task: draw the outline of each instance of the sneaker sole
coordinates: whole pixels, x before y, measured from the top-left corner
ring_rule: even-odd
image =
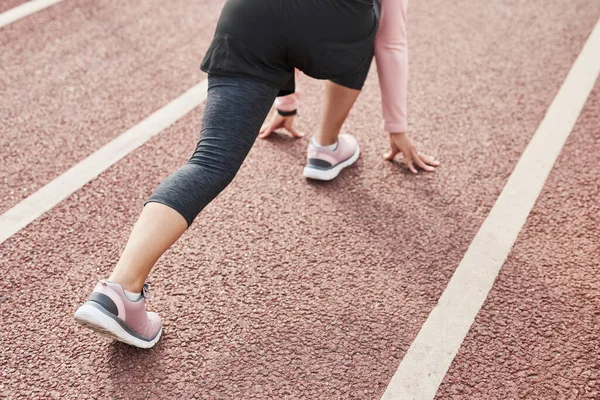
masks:
[[[338,164],[334,167],[325,170],[306,166],[303,172],[303,176],[309,179],[325,181],[329,181],[337,177],[341,171],[343,169],[353,164],[358,160],[360,153],[360,147],[357,147],[356,152],[348,159]]]
[[[142,340],[132,335],[123,329],[120,324],[97,308],[87,304],[83,304],[76,312],[74,317],[75,321],[104,336],[140,348],[148,349],[154,346],[160,338],[162,333],[162,327],[154,339],[147,341]]]

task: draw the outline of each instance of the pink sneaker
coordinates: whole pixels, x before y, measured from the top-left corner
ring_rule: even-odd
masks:
[[[139,348],[151,348],[159,341],[162,331],[162,324],[158,314],[146,311],[146,300],[149,296],[149,286],[145,283],[142,294],[138,300],[132,301],[127,298],[121,285],[103,280],[98,283],[85,303],[79,307],[74,316],[76,321],[103,335]]]
[[[319,147],[314,145],[312,141],[309,145],[307,153],[307,164],[304,169],[303,175],[307,178],[318,180],[328,181],[337,177],[342,169],[355,163],[359,157],[360,149],[357,141],[353,136],[346,134],[340,134],[338,137],[338,144],[336,150],[331,150],[326,147]]]

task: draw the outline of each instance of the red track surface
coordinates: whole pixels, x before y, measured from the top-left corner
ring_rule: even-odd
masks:
[[[538,201],[509,258],[505,264],[486,303],[480,312],[438,394],[438,399],[506,399],[511,398],[560,399],[600,399],[600,273],[600,231],[599,179],[600,173],[600,82],[598,82]]]
[[[1,312],[0,393],[8,398],[191,398],[379,398],[490,209],[600,14],[600,3],[593,0],[558,1],[440,1],[412,3],[409,12],[411,49],[410,128],[424,149],[439,156],[444,164],[436,174],[412,176],[399,166],[380,160],[387,142],[380,130],[377,76],[373,73],[345,128],[359,137],[363,151],[359,163],[330,184],[307,183],[301,176],[306,142],[281,135],[257,143],[233,184],[207,208],[183,239],[161,260],[150,278],[156,294],[149,307],[164,316],[165,336],[151,351],[140,351],[96,337],[73,323],[72,314],[96,281],[109,273],[145,198],[162,179],[187,159],[195,143],[202,109],[191,113],[0,246],[0,302]],[[105,1],[68,0],[0,30],[2,84],[8,89],[0,100],[2,112],[0,212],[4,211],[202,79],[197,67],[212,33],[221,2]],[[438,393],[438,398],[595,398],[598,390],[598,220],[599,92],[596,88],[510,257]],[[314,130],[320,110],[320,84],[304,78],[300,127],[307,132]]]
[[[205,76],[198,68],[204,52],[208,47],[221,5],[220,1],[185,1],[166,7],[164,1],[102,1],[67,0],[4,28],[0,37],[2,52],[1,81],[7,94],[0,99],[4,129],[0,142],[4,154],[0,161],[2,176],[0,183],[0,212],[5,211],[138,122],[192,86]]]

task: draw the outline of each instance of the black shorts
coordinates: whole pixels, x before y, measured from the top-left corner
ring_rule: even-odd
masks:
[[[209,74],[246,77],[266,83],[280,90],[281,96],[295,91],[294,67],[313,78],[331,80],[341,85],[355,89],[361,89],[368,73],[374,51],[374,44],[378,21],[378,16],[372,0],[227,0],[221,14],[212,43],[201,65],[201,69]]]

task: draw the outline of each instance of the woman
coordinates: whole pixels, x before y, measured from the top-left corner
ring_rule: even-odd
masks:
[[[160,339],[163,324],[157,314],[145,311],[148,288],[145,281],[156,261],[186,230],[201,210],[231,182],[251,148],[276,96],[295,92],[294,72],[296,68],[317,79],[331,79],[326,85],[328,93],[345,100],[330,106],[326,115],[344,117],[328,120],[323,129],[324,135],[337,136],[342,123],[364,83],[374,50],[374,42],[377,29],[377,18],[372,1],[366,0],[253,0],[226,0],[212,43],[202,63],[202,69],[208,73],[208,92],[200,139],[190,160],[161,184],[150,197],[132,231],[126,247],[110,277],[98,283],[89,298],[75,313],[75,320],[94,330],[137,347],[150,348]],[[358,156],[358,145],[354,142],[344,142],[344,155]]]

